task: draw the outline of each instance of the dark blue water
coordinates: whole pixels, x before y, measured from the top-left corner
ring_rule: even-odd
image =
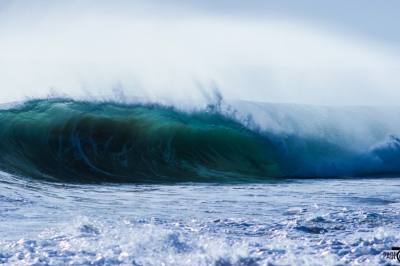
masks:
[[[373,265],[396,262],[383,258],[381,253],[395,245],[400,245],[400,184],[398,179],[335,179],[294,180],[249,184],[195,184],[191,183],[162,185],[109,184],[95,185],[82,185],[49,183],[18,178],[9,174],[0,173],[0,263],[7,265],[348,265]]]

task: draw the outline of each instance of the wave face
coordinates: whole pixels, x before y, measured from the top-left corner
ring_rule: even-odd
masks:
[[[284,135],[249,129],[236,119],[226,116],[215,110],[196,111],[190,113],[159,105],[140,104],[124,105],[112,103],[81,102],[62,99],[34,100],[12,108],[0,111],[0,170],[20,175],[56,181],[79,182],[161,182],[247,180],[287,177],[313,177],[379,174],[393,174],[400,173],[400,141],[395,137],[363,153],[355,152],[349,147],[320,138],[302,137],[291,134]]]
[[[3,169],[30,176],[62,180],[97,181],[135,181],[139,182],[197,180],[212,180],[216,178],[250,176],[276,176],[281,175],[267,139],[261,137],[234,121],[216,113],[204,112],[189,114],[177,111],[171,108],[154,105],[134,105],[128,106],[106,103],[77,102],[64,100],[51,100],[49,101],[31,101],[18,108],[1,112],[0,119],[1,126],[0,135],[2,140],[0,146],[1,155],[0,164]]]

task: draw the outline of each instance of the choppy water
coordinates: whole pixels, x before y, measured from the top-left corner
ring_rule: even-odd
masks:
[[[338,179],[286,180],[277,182],[244,184],[195,184],[143,185],[125,184],[79,185],[50,183],[21,179],[2,172],[0,179],[0,263],[7,265],[305,265],[335,265],[358,264],[367,265],[395,263],[382,257],[381,252],[400,244],[400,184],[398,179]]]
[[[400,132],[395,119],[398,109],[345,108],[341,109],[239,102],[246,119],[233,106],[211,105],[205,109],[189,112],[155,104],[120,104],[108,102],[86,102],[63,99],[29,101],[3,108],[0,113],[0,263],[8,265],[253,265],[357,265],[395,264],[397,260],[387,260],[381,253],[400,244],[400,184],[397,178],[400,172]],[[268,125],[265,129],[262,120]]]

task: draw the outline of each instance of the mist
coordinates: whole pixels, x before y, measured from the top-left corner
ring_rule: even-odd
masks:
[[[289,18],[281,15],[255,16],[234,16],[203,12],[174,10],[161,5],[157,10],[136,2],[113,5],[102,2],[96,7],[75,2],[46,5],[36,5],[18,2],[1,7],[0,32],[0,103],[52,96],[62,96],[87,99],[108,99],[128,101],[135,98],[174,104],[188,104],[207,101],[204,92],[218,89],[225,99],[282,103],[294,103],[320,105],[397,105],[400,81],[398,74],[400,67],[399,52],[395,45],[389,45],[383,41],[356,34],[330,26],[322,25],[297,18]]]

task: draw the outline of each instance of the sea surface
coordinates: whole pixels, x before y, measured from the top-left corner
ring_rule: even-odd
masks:
[[[342,179],[286,179],[268,182],[219,184],[215,183],[125,184],[69,184],[28,179],[0,172],[0,263],[6,265],[225,265],[396,265],[396,260],[384,259],[382,252],[400,244],[400,184],[396,178]]]
[[[235,105],[223,103],[220,96],[216,100],[203,109],[182,110],[176,107],[139,102],[127,103],[84,101],[69,99],[42,99],[12,104],[0,107],[0,263],[7,265],[206,265],[224,266],[235,265],[394,265],[398,260],[385,256],[400,244],[400,129],[396,122],[400,114],[398,108],[356,107],[328,107],[240,102]]]

